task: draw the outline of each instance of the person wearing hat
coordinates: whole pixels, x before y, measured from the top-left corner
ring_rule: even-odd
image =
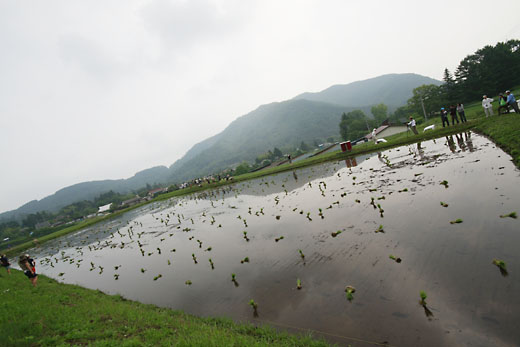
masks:
[[[417,136],[418,132],[416,128],[416,123],[415,119],[411,116],[410,117],[410,123],[409,121],[408,125]]]
[[[504,110],[506,111],[501,113],[509,113],[509,107],[507,103],[507,97],[502,93],[500,93],[499,96],[499,104],[498,113],[500,116],[501,112],[501,110],[506,109]]]
[[[486,117],[491,116],[493,116],[492,102],[495,101],[491,98],[488,98],[487,95],[483,95],[482,106],[484,109],[484,110]]]
[[[507,97],[507,104],[513,108],[515,112],[516,113],[520,113],[520,112],[517,101],[516,100],[513,94],[508,90],[506,91]]]
[[[9,275],[11,274],[10,267],[11,264],[10,263],[6,255],[4,254],[2,254],[0,258],[0,265],[3,267],[5,267]]]
[[[36,287],[36,281],[37,283],[38,276],[35,271],[35,263],[33,259],[27,254],[26,254],[19,256],[19,260],[18,263],[20,267],[24,273],[30,280],[33,286]]]
[[[444,127],[445,127],[445,123],[447,123],[448,127],[450,125],[449,122],[447,115],[447,111],[442,107],[440,112],[441,114],[441,118],[443,126]]]

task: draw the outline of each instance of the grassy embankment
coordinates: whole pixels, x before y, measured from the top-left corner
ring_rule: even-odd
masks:
[[[314,340],[309,336],[292,336],[286,333],[280,333],[269,327],[256,327],[250,324],[237,324],[228,319],[216,318],[198,318],[181,312],[126,300],[119,295],[109,296],[101,292],[72,285],[61,284],[40,274],[37,287],[33,288],[27,278],[19,271],[13,271],[10,277],[2,267],[0,277],[0,286],[2,314],[0,316],[0,334],[3,346],[48,345],[84,345],[88,344],[100,346],[180,345],[213,346],[259,346],[263,345],[288,346],[326,346],[326,342]]]

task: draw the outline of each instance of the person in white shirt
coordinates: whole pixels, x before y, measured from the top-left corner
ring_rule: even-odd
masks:
[[[483,95],[482,106],[484,109],[486,117],[491,116],[493,116],[492,102],[495,101],[491,98],[489,98],[485,95]]]
[[[416,122],[414,118],[412,117],[410,117],[410,123],[409,121],[408,125],[417,136],[418,132],[416,128]]]

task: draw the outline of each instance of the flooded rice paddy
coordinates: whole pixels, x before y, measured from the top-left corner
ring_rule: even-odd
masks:
[[[469,132],[403,147],[352,160],[334,162],[253,180],[219,189],[147,205],[116,219],[67,236],[30,251],[37,258],[39,272],[62,281],[121,295],[127,298],[180,310],[202,316],[227,316],[239,321],[265,322],[288,329],[310,329],[325,333],[324,338],[342,345],[369,346],[373,342],[399,346],[507,346],[520,344],[520,251],[520,229],[518,219],[499,216],[520,211],[520,175],[506,154],[485,138]],[[492,263],[495,258],[506,262],[508,276]],[[249,303],[252,298],[258,306],[256,318]],[[351,287],[351,300],[347,300],[346,285]],[[420,291],[428,295],[421,305]]]

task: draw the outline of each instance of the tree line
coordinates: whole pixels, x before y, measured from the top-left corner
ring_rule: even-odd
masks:
[[[399,107],[391,114],[387,114],[387,108],[383,104],[372,107],[371,112],[374,118],[370,118],[360,110],[355,110],[348,113],[343,113],[339,126],[342,139],[347,140],[355,140],[369,133],[371,129],[381,125],[383,120],[388,119],[392,123],[404,123],[412,114],[419,124],[425,118],[432,117],[438,113],[441,107],[479,100],[484,95],[496,95],[514,87],[520,85],[520,40],[510,40],[506,42],[499,42],[494,46],[488,45],[465,57],[459,64],[453,74],[448,68],[444,68],[443,83],[439,85],[430,84],[420,86],[414,89],[412,97],[408,100],[406,105]]]

